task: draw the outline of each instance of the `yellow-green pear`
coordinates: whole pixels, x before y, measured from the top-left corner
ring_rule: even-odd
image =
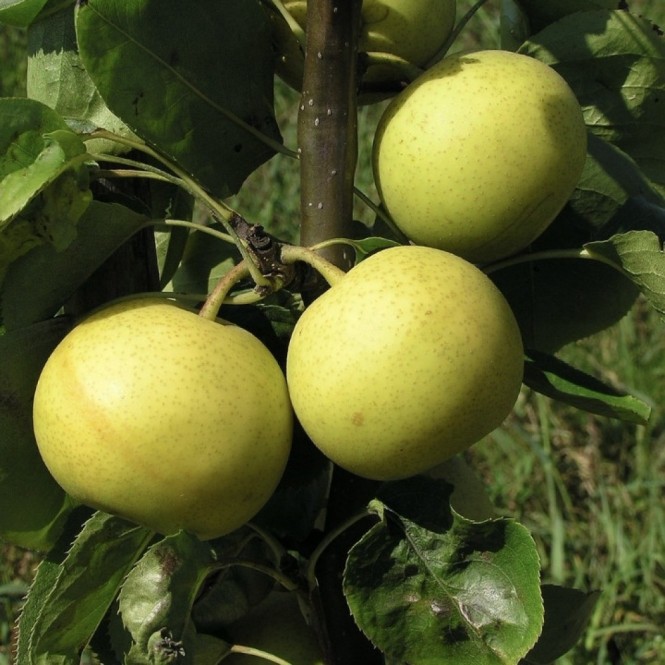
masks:
[[[401,246],[382,250],[355,266],[306,309],[294,328],[287,355],[287,379],[295,413],[315,445],[336,464],[357,475],[379,480],[391,480],[422,473],[468,447],[501,424],[512,409],[520,389],[523,371],[523,351],[520,332],[509,305],[488,277],[474,265],[450,253],[421,246]]]
[[[456,14],[456,0],[363,0],[361,11],[361,22],[358,48],[360,52],[378,53],[396,57],[421,68],[438,52],[452,32]],[[289,84],[300,90],[303,71],[303,54],[286,22],[274,15],[275,37],[278,53],[277,72]],[[388,82],[401,80],[402,72],[399,68],[386,62],[370,64],[363,78],[364,83]],[[306,28],[307,0],[284,0],[283,4],[301,29]]]
[[[564,79],[548,65],[524,55],[498,50],[488,50],[450,56],[435,65],[392,100],[379,121],[373,147],[373,169],[381,200],[399,229],[413,242],[453,252],[473,262],[492,262],[520,251],[539,236],[555,218],[570,197],[580,177],[586,158],[586,130],[583,115],[576,97]]]
[[[291,665],[324,665],[323,655],[314,632],[305,620],[294,593],[275,591],[254,608],[244,617],[230,626],[228,630],[230,640],[235,644],[256,649],[278,657],[286,661]],[[224,665],[265,665],[269,662],[261,657],[244,653],[234,653],[223,660]]]
[[[86,505],[119,515],[167,535],[184,528],[205,540],[231,532],[252,518],[271,496],[280,479],[290,451],[293,418],[283,371],[265,346],[249,332],[234,325],[204,318],[163,299],[148,298],[122,301],[99,310],[76,326],[53,351],[40,375],[34,399],[33,425],[40,452],[51,474],[68,493]]]
[[[365,52],[385,53],[397,56],[412,64],[423,66],[437,53],[449,36],[454,26],[456,11],[456,0],[363,0],[361,11],[361,30],[358,50]],[[369,80],[378,77],[370,69],[367,74]]]

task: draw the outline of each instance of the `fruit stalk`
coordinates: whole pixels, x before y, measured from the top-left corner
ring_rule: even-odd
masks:
[[[247,261],[241,261],[230,270],[219,280],[199,311],[199,315],[206,319],[213,320],[218,316],[219,310],[232,287],[239,281],[250,274],[248,263]]]
[[[342,278],[346,273],[321,255],[320,253],[309,248],[293,245],[286,245],[282,247],[280,257],[285,264],[290,264],[299,261],[306,263],[312,268],[326,281],[329,286],[332,286]]]
[[[425,69],[428,69],[444,57],[463,30],[468,23],[488,0],[477,0],[460,19],[456,24],[454,28],[442,46],[432,58],[425,64]]]

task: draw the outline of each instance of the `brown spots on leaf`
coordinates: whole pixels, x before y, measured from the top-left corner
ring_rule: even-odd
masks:
[[[132,100],[132,105],[134,109],[134,115],[137,116],[139,115],[139,104],[143,98],[144,97],[144,93],[141,89],[135,96]]]
[[[165,576],[170,576],[179,568],[182,563],[180,559],[172,549],[168,548],[164,548],[156,551],[156,554],[159,560],[160,567]]]

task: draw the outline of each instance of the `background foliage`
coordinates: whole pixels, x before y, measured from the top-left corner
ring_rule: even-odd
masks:
[[[504,427],[467,453],[486,479],[493,501],[502,514],[518,518],[534,534],[541,557],[544,581],[603,591],[585,637],[573,651],[559,661],[560,665],[606,664],[641,665],[665,663],[665,502],[665,340],[655,324],[655,314],[639,300],[628,316],[609,330],[564,348],[560,354],[564,360],[644,399],[654,408],[649,426],[631,426],[581,412],[524,389],[514,413]],[[286,240],[291,222],[298,214],[298,167],[292,160],[277,156],[254,173],[231,205]],[[9,663],[10,628],[37,562],[34,553],[3,545],[0,566],[0,665]],[[20,31],[0,28],[0,96],[25,95],[25,35]],[[383,108],[381,104],[360,109],[358,187],[373,196],[369,156],[374,126]],[[458,47],[498,46],[497,3],[491,2],[475,16]],[[278,118],[286,144],[294,145],[294,125],[286,123],[299,99],[294,92],[278,84],[276,101]],[[635,0],[631,5],[664,27],[665,5],[662,0]],[[355,217],[363,222],[370,222],[367,210],[359,206]],[[473,2],[460,0],[461,10]]]

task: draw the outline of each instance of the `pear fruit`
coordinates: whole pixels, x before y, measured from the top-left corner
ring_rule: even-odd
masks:
[[[456,15],[456,0],[363,0],[361,10],[361,22],[358,48],[360,52],[381,53],[400,58],[413,65],[423,67],[438,52],[452,32]],[[279,55],[276,70],[280,77],[296,89],[300,90],[303,73],[303,53],[297,40],[284,20],[276,14],[273,21],[276,46]],[[393,65],[376,63],[369,66],[364,74],[362,84],[395,83],[402,81],[402,72]],[[307,0],[284,0],[283,5],[303,30],[306,26]]]
[[[549,226],[571,196],[583,170],[586,157],[586,131],[583,113],[572,89],[553,68],[528,56],[497,49],[449,56],[436,64],[393,99],[379,121],[373,144],[373,170],[380,198],[398,228],[413,242],[449,251],[478,264],[491,262],[516,253],[528,246]]]
[[[520,332],[509,305],[490,279],[478,267],[446,251],[419,246],[400,246],[382,250],[356,265],[306,309],[294,328],[287,355],[287,380],[295,413],[314,444],[332,461],[356,475],[378,480],[392,480],[425,472],[473,444],[498,426],[511,411],[520,389],[523,371],[523,351]]]
[[[269,499],[281,478],[290,450],[293,419],[284,374],[266,347],[248,331],[230,324],[208,320],[161,298],[130,299],[105,307],[82,321],[59,343],[47,361],[38,380],[33,405],[33,427],[41,456],[56,481],[72,496],[84,504],[121,516],[166,535],[184,529],[206,540],[229,533],[251,519]]]
[[[230,640],[235,644],[251,647],[269,653],[282,659],[293,665],[324,665],[323,656],[314,632],[305,620],[295,595],[289,592],[275,591],[241,619],[230,626],[228,630]],[[238,653],[234,653],[223,660],[225,665],[265,665],[268,661],[257,656]]]

